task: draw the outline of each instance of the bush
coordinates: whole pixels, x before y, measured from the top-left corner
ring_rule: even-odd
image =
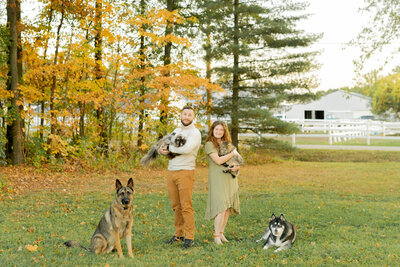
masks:
[[[26,150],[26,162],[31,164],[37,168],[41,166],[40,165],[44,164],[48,162],[47,153],[44,147],[41,139],[37,137],[34,137],[28,141],[25,146]]]
[[[6,138],[4,133],[4,129],[2,128],[0,128],[0,165],[6,165]]]

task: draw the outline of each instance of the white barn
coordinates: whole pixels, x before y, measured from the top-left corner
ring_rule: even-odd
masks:
[[[320,120],[329,119],[362,119],[373,118],[373,115],[371,111],[371,98],[358,93],[348,92],[341,90],[337,90],[307,104],[296,104],[291,106],[286,110],[285,115],[286,119],[322,119]]]

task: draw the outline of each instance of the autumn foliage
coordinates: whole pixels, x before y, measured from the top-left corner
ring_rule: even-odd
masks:
[[[21,39],[23,51],[22,58],[24,69],[19,85],[21,96],[18,104],[22,106],[21,115],[25,122],[24,135],[28,144],[25,148],[27,155],[37,155],[41,151],[40,161],[52,157],[65,157],[77,155],[82,151],[83,147],[93,149],[100,148],[102,154],[102,143],[106,143],[106,149],[115,144],[141,150],[156,140],[159,133],[164,133],[171,129],[176,121],[179,107],[188,103],[200,108],[203,104],[203,95],[205,90],[220,91],[220,87],[209,80],[201,77],[200,73],[191,65],[185,52],[191,47],[191,39],[183,34],[166,33],[166,27],[183,27],[187,22],[193,23],[195,19],[182,16],[179,10],[169,11],[161,5],[154,7],[133,3],[122,1],[42,0],[40,13],[30,21],[21,21]],[[13,96],[2,83],[0,89],[1,94],[0,101],[2,110]],[[169,60],[169,64],[165,64],[163,48],[168,44],[173,47]],[[159,121],[158,116],[162,109],[167,115],[167,121]],[[7,77],[7,69],[4,65],[0,68],[2,77]],[[2,117],[3,124],[9,119],[6,113]],[[141,142],[136,143],[137,138],[141,138]]]

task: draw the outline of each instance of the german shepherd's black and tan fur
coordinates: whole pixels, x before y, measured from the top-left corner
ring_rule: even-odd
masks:
[[[131,240],[132,236],[132,229],[133,219],[132,208],[134,185],[132,178],[130,178],[125,188],[117,178],[116,181],[116,198],[112,203],[110,207],[101,219],[91,239],[91,249],[86,248],[75,241],[66,241],[64,244],[69,247],[80,247],[97,254],[109,253],[114,250],[116,250],[119,256],[123,257],[121,246],[121,239],[126,236],[127,247],[128,253],[131,258],[133,256]]]

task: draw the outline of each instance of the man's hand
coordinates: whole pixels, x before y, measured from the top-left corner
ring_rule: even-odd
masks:
[[[162,146],[158,149],[158,151],[159,153],[163,155],[166,155],[170,153],[168,149],[168,146],[166,145]]]

